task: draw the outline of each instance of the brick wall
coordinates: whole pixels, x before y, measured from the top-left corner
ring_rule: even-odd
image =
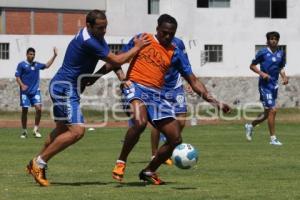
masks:
[[[54,12],[39,11],[35,11],[37,12],[34,12],[34,34],[50,34],[48,35],[54,34],[58,34],[58,13]]]
[[[85,26],[85,23],[86,13],[64,13],[63,16],[63,34],[70,35],[72,35],[78,32],[79,29]]]
[[[58,29],[59,19],[59,13],[62,13],[62,27],[63,31],[62,34],[67,35],[73,35],[77,33],[79,29],[85,26],[85,18],[88,11],[78,11],[70,12],[72,11],[55,10],[25,10],[19,9],[17,10],[6,10],[6,34],[31,34],[31,22],[34,22],[33,27],[34,27],[33,34],[44,34],[51,35],[60,34]],[[31,20],[31,11],[34,17],[32,21]]]
[[[25,11],[19,10],[13,11],[15,10],[6,10],[6,34],[29,34],[31,33],[30,16],[30,11]]]

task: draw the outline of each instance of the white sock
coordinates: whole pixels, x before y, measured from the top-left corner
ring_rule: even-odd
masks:
[[[270,137],[271,141],[272,141],[277,139],[275,135],[271,136]]]
[[[40,128],[36,125],[35,124],[33,131],[34,129],[34,132],[38,131],[38,128]]]
[[[152,155],[151,158],[152,161],[155,157],[155,155]]]
[[[45,168],[47,164],[41,157],[42,156],[38,156],[36,160],[37,164],[40,168]]]
[[[126,162],[122,160],[117,160],[116,163],[121,163],[125,164]]]

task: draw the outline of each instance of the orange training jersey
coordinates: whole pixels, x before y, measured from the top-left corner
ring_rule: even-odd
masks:
[[[143,85],[149,87],[160,88],[163,86],[165,73],[167,72],[171,64],[171,60],[174,52],[175,47],[171,45],[167,48],[163,47],[156,39],[152,34],[147,34],[151,41],[151,43],[140,51],[134,58],[131,62],[127,74],[127,79]]]

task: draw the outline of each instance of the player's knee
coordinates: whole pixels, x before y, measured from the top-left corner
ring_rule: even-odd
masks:
[[[80,127],[75,128],[77,129],[71,130],[72,135],[74,139],[74,140],[78,141],[76,140],[79,140],[84,136],[85,132],[85,128],[80,126]]]
[[[40,106],[36,106],[35,108],[36,112],[42,112],[42,107]]]
[[[170,141],[170,143],[174,148],[178,145],[182,143],[182,137],[180,136],[179,136],[172,138]]]
[[[143,132],[145,129],[147,125],[147,121],[145,120],[136,120],[133,127],[136,131],[141,132]]]

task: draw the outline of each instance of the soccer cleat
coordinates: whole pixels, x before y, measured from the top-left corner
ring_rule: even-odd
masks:
[[[272,145],[278,146],[282,146],[282,143],[277,139],[273,139],[275,140],[271,140],[270,143]]]
[[[26,139],[28,136],[26,132],[23,132],[20,136],[21,139]]]
[[[114,179],[121,182],[124,176],[125,169],[126,167],[126,163],[121,162],[117,162],[112,172],[112,175],[113,179]]]
[[[50,183],[49,182],[46,177],[46,167],[44,168],[39,168],[39,167],[36,162],[34,157],[34,159],[31,160],[27,166],[27,170],[28,174],[31,174],[34,178],[37,183],[41,185],[39,186],[49,186]]]
[[[250,141],[252,140],[253,130],[253,125],[251,124],[247,124],[249,123],[245,124],[245,128],[246,138],[249,142]]]
[[[167,165],[172,165],[173,163],[173,162],[170,158],[168,159],[163,163]]]
[[[41,138],[43,136],[37,131],[33,131],[33,134],[35,138]]]
[[[143,170],[139,173],[139,177],[141,181],[142,180],[145,182],[155,185],[162,185],[166,183],[160,179],[155,172],[147,172],[144,170]]]

